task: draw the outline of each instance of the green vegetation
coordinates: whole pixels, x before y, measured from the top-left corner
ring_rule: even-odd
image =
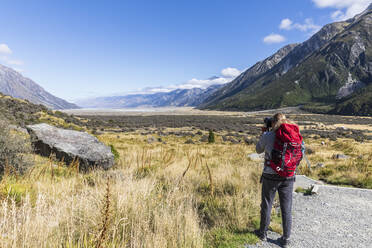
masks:
[[[141,134],[133,133],[124,133],[119,136],[115,133],[105,133],[97,137],[105,143],[111,144],[117,156],[117,166],[107,171],[94,170],[84,174],[79,173],[75,165],[67,167],[63,162],[58,162],[51,158],[43,158],[35,156],[35,165],[22,176],[15,176],[7,172],[0,183],[0,200],[3,207],[0,210],[2,218],[9,220],[5,226],[0,227],[0,233],[11,232],[12,239],[0,241],[1,246],[21,246],[26,244],[37,247],[44,244],[78,247],[95,246],[98,242],[104,247],[128,247],[132,246],[155,247],[231,247],[254,243],[258,241],[253,231],[259,223],[260,187],[259,181],[260,169],[256,163],[248,160],[245,155],[253,150],[253,146],[222,144],[217,140],[211,144],[203,143],[189,146],[180,141],[184,139],[171,136],[162,137],[166,144],[148,144]],[[280,219],[273,213],[272,230],[281,231]],[[13,222],[8,210],[13,208],[14,215],[23,217]]]
[[[312,187],[310,187],[305,189],[301,187],[297,187],[295,190],[296,193],[303,193],[305,195],[311,195],[312,191]]]
[[[114,145],[111,144],[110,146],[112,154],[114,155],[115,161],[118,161],[120,158],[120,154],[119,153],[114,146]]]
[[[18,99],[7,96],[0,93],[0,118],[5,119],[11,124],[16,125],[23,127],[32,124],[36,124],[42,122],[54,125],[60,127],[69,129],[82,130],[85,125],[80,119],[62,112],[50,110],[42,105],[38,105],[31,103],[26,100]]]
[[[208,143],[214,143],[215,141],[215,135],[213,131],[211,130],[209,130],[208,141]]]
[[[367,87],[357,91],[353,94],[344,100],[336,104],[336,106],[334,110],[330,111],[330,113],[343,113],[349,115],[355,115],[372,116],[372,84],[371,84]]]
[[[344,139],[340,140],[334,141],[327,141],[329,144],[325,147],[319,144],[319,141],[312,140],[306,142],[312,144],[312,147],[317,153],[308,155],[309,160],[315,165],[320,162],[325,165],[321,167],[314,166],[311,171],[305,171],[307,166],[302,166],[299,168],[301,172],[311,177],[322,180],[327,183],[331,184],[347,186],[352,186],[360,188],[365,188],[372,189],[372,156],[370,152],[372,149],[372,143],[370,142],[362,144],[358,142]],[[336,154],[345,154],[348,156],[344,158],[337,158]]]
[[[309,47],[303,48],[304,54],[299,54],[298,51],[289,54],[282,60],[289,62],[298,61],[298,64],[283,74],[284,67],[283,63],[276,67],[252,79],[248,74],[243,77],[239,77],[235,83],[239,85],[239,89],[229,90],[230,85],[222,91],[219,100],[203,104],[202,108],[223,110],[244,111],[260,110],[303,105],[302,110],[318,113],[372,116],[372,94],[371,73],[364,61],[372,61],[371,24],[369,20],[371,11],[368,17],[363,18],[346,29],[347,23],[332,23],[333,29],[340,30],[338,34],[320,50],[310,53],[308,57],[302,58]],[[357,91],[353,94],[340,100],[337,96],[340,88],[349,81],[350,77],[354,80],[365,83],[366,87]],[[361,49],[357,56],[353,50],[355,44],[361,40],[365,49]]]
[[[206,244],[203,246],[206,248],[225,248],[238,247],[242,247],[246,244],[248,244],[257,243],[259,240],[256,236],[249,231],[247,230],[242,230],[232,231],[222,228],[215,228],[210,231],[207,235],[206,240]]]
[[[11,174],[9,173],[18,174],[23,174],[31,165],[32,167],[32,162],[29,154],[31,153],[31,146],[30,142],[25,135],[17,134],[16,131],[10,131],[9,124],[6,120],[0,119],[0,173],[4,173]]]
[[[0,214],[7,223],[0,226],[0,233],[7,233],[12,239],[0,239],[0,247],[34,246],[89,247],[189,247],[239,247],[259,241],[252,231],[259,227],[260,197],[260,176],[262,169],[259,163],[250,160],[246,155],[255,151],[255,141],[264,115],[243,118],[229,117],[164,117],[156,119],[157,126],[150,122],[153,118],[138,117],[124,121],[118,117],[106,117],[101,121],[74,117],[76,123],[64,119],[63,113],[50,111],[35,112],[35,118],[48,120],[57,125],[84,123],[76,128],[95,130],[97,138],[110,146],[116,160],[116,166],[107,171],[93,170],[83,174],[78,171],[79,164],[66,165],[51,158],[44,158],[31,154],[31,165],[13,167],[30,154],[31,150],[12,150],[15,157],[4,170],[0,186]],[[312,171],[306,171],[308,166],[301,166],[300,170],[315,178],[331,183],[368,188],[372,188],[371,172],[372,166],[369,118],[330,117],[319,115],[289,115],[304,127],[303,132],[308,149],[308,156],[313,165]],[[3,154],[9,156],[9,143],[18,148],[20,143],[29,147],[28,134],[1,127],[0,138],[7,149]],[[277,210],[278,202],[276,198],[272,214],[271,230],[281,233],[281,217]],[[214,142],[210,143],[203,133],[208,128],[213,129]],[[357,129],[336,128],[335,124],[355,125]],[[349,159],[335,159],[335,155],[340,153],[348,155]],[[9,168],[24,168],[22,175]],[[186,139],[192,139],[194,144],[185,144]],[[316,162],[323,163],[323,167],[317,167]],[[363,144],[357,141],[358,137],[363,138]],[[226,142],[230,138],[237,142]],[[298,193],[306,190],[297,188]],[[151,134],[151,142],[147,141]]]

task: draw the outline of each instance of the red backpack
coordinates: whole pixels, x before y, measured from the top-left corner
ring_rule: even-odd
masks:
[[[276,135],[273,149],[271,159],[268,164],[279,175],[283,177],[291,177],[295,175],[296,168],[302,159],[303,155],[303,139],[299,131],[299,127],[294,124],[282,124],[276,131]]]

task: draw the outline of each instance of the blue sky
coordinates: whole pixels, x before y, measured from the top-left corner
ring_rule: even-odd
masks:
[[[325,24],[350,17],[367,7],[372,0],[293,0],[283,1],[273,0],[261,1],[239,0],[198,0],[160,1],[150,0],[122,1],[32,0],[3,0],[1,4],[0,27],[0,63],[16,69],[39,84],[51,93],[68,100],[95,96],[116,95],[130,91],[146,90],[161,86],[165,90],[178,87],[206,86],[213,82],[220,83],[230,81],[240,72],[273,53],[285,44],[304,41]],[[207,80],[215,75],[219,79]]]

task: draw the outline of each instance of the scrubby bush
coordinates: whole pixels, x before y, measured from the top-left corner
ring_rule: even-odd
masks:
[[[32,161],[29,155],[31,151],[31,146],[29,140],[23,135],[17,133],[11,130],[9,123],[5,119],[0,119],[0,172],[2,173],[7,170],[12,173],[18,173],[22,174],[28,167],[32,165]]]
[[[214,143],[215,141],[215,136],[213,131],[211,130],[209,130],[208,141],[208,143]]]
[[[112,154],[113,153],[115,160],[116,161],[120,159],[120,154],[119,153],[114,146],[114,145],[111,144],[110,146],[111,150]]]

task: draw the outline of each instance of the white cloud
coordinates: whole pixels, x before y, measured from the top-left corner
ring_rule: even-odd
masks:
[[[299,23],[294,23],[288,18],[282,20],[279,26],[280,29],[290,30],[295,29],[299,30],[303,32],[306,32],[311,31],[309,32],[314,33],[317,31],[322,27],[313,23],[315,22],[310,18],[305,19],[305,21],[303,24]]]
[[[312,0],[318,8],[333,8],[337,9],[337,10],[331,13],[331,18],[336,21],[341,20],[345,20],[349,18],[351,18],[365,10],[372,1],[370,0]]]
[[[345,16],[344,12],[340,11],[342,10],[339,10],[332,12],[331,17],[333,20],[341,20],[345,18]]]
[[[269,35],[265,37],[264,36],[263,42],[267,44],[280,43],[285,41],[287,39],[283,36],[278,34],[274,34],[274,33]]]
[[[7,44],[0,44],[0,54],[5,54],[1,56],[0,57],[0,61],[2,61],[5,63],[10,66],[20,66],[24,64],[24,63],[22,60],[12,59],[8,57],[9,55],[13,53],[12,51]],[[20,72],[23,71],[22,69],[18,68],[15,70]]]
[[[207,88],[212,85],[224,84],[230,82],[235,78],[241,74],[241,71],[235,68],[229,67],[226,68],[221,70],[221,76],[217,77],[217,76],[212,77],[208,79],[200,79],[194,78],[184,83],[180,84],[176,84],[165,87],[147,87],[134,92],[129,93],[131,94],[151,94],[163,92],[165,93],[168,92],[178,89],[185,89],[200,88],[204,89]]]
[[[230,82],[235,78],[241,74],[241,71],[235,68],[229,67],[228,67],[221,70],[221,76],[219,77],[212,77],[208,79],[198,79],[194,78],[190,80],[185,83],[179,85],[173,86],[173,89],[185,89],[198,88],[202,88],[204,89],[212,85],[220,84],[224,84]]]
[[[314,32],[318,31],[321,27],[321,26],[314,24],[313,20],[311,18],[307,18],[306,20],[305,18],[305,23],[303,24],[296,23],[294,24],[294,28],[299,30],[305,32],[309,31]]]
[[[1,56],[0,59],[2,61],[8,65],[13,66],[13,65],[20,66],[24,64],[25,63],[21,60],[15,60],[11,59],[6,56]]]
[[[18,65],[19,66],[24,64],[24,62],[20,60],[6,60],[6,64],[7,63],[10,65]]]
[[[242,73],[238,70],[239,69],[229,67],[224,69],[221,72],[222,76],[227,77],[236,77]]]
[[[290,19],[286,18],[287,19],[283,19],[280,24],[279,27],[281,29],[289,30],[292,29],[292,25],[293,23]]]
[[[0,53],[5,54],[12,54],[12,50],[7,46],[9,45],[4,44],[0,44]]]
[[[227,83],[233,80],[232,76],[227,78],[223,77],[218,77],[216,78],[203,80],[194,78],[190,80],[183,84],[177,86],[177,88],[182,89],[202,88],[204,89],[212,85],[218,84],[222,84]]]

